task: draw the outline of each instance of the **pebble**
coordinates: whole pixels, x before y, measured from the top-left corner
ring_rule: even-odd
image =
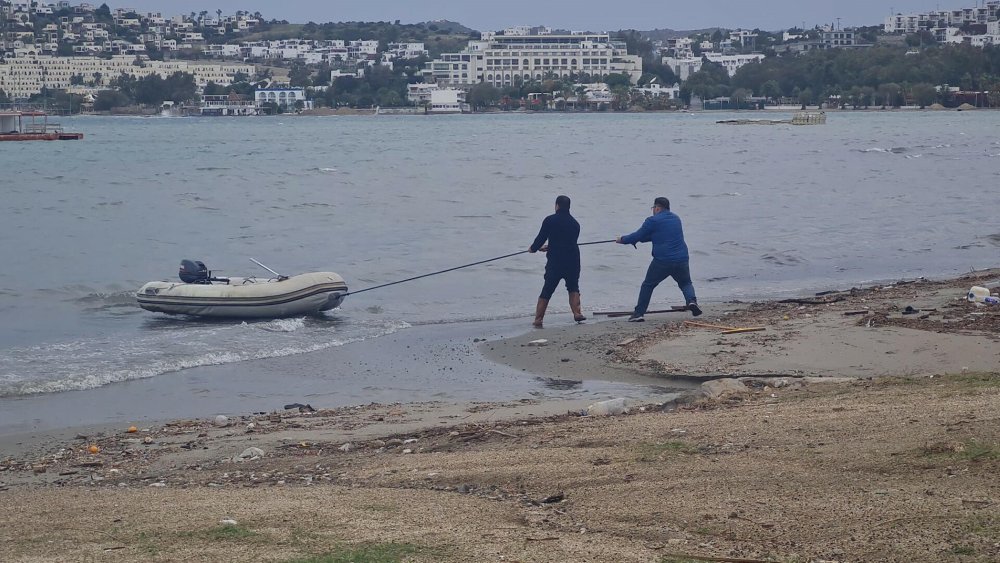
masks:
[[[224,427],[229,424],[229,420],[227,416],[223,415],[217,415],[214,420],[214,425],[218,427]]]
[[[413,453],[413,450],[408,448],[402,451],[403,454],[409,454]]]
[[[238,460],[252,460],[260,458],[264,456],[264,452],[260,448],[254,447],[248,447],[238,456]]]

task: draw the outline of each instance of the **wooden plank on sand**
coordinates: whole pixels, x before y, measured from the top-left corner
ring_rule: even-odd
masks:
[[[766,327],[749,327],[745,328],[738,328],[721,332],[722,335],[733,334],[762,331],[766,330]]]

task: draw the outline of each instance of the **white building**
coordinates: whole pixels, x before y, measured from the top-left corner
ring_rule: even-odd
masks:
[[[429,83],[408,84],[407,97],[408,101],[417,105],[424,103],[429,103],[431,100],[431,93],[440,89],[440,88],[437,84]]]
[[[462,90],[449,88],[430,90],[430,104],[428,108],[428,113],[462,113],[465,105],[465,92]]]
[[[422,42],[414,42],[410,43],[389,43],[385,54],[389,56],[390,60],[395,59],[410,59],[428,55],[428,51]]]
[[[950,27],[959,28],[966,24],[986,24],[995,19],[1000,6],[1000,0],[988,0],[974,8],[966,8],[954,10],[943,10],[931,11],[923,13],[897,14],[887,17],[884,22],[883,28],[886,33],[916,33],[920,31],[933,31]]]
[[[206,63],[191,61],[152,61],[138,56],[143,66],[136,66],[137,55],[114,55],[108,59],[96,57],[64,57],[25,54],[21,56],[9,57],[0,65],[0,88],[13,98],[26,98],[41,92],[42,88],[64,90],[70,88],[72,76],[81,76],[88,82],[93,81],[97,87],[124,73],[140,79],[155,73],[166,78],[178,71],[193,74],[198,87],[203,87],[209,82],[224,85],[231,84],[235,75],[239,73],[252,76],[254,72],[254,65]]]
[[[646,94],[655,97],[665,96],[671,99],[679,99],[680,95],[680,84],[675,83],[674,85],[666,87],[662,86],[657,79],[653,79],[646,87],[635,87],[631,89],[637,93]]]
[[[607,34],[552,35],[503,35],[483,34],[483,40],[470,41],[466,49],[458,53],[448,53],[428,63],[424,71],[425,80],[449,86],[467,86],[484,82],[500,87],[531,81],[539,81],[551,76],[566,78],[586,74],[596,78],[619,73],[627,74],[634,85],[642,73],[642,61],[638,55],[629,55],[624,42],[611,39]]]
[[[255,90],[255,102],[258,107],[263,107],[265,104],[272,103],[276,104],[284,109],[296,109],[297,102],[302,102],[302,109],[312,109],[312,101],[306,99],[305,91],[303,88],[291,87],[269,87]]]
[[[747,64],[762,61],[766,55],[759,53],[726,55],[715,52],[703,53],[703,57],[712,62],[720,64],[725,68],[730,77],[734,76],[738,69]],[[703,58],[699,57],[682,58],[664,57],[661,63],[671,68],[679,80],[686,81],[690,75],[701,70],[703,63]]]

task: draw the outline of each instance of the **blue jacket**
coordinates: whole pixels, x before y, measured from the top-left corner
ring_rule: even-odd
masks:
[[[681,221],[677,215],[669,211],[665,210],[646,219],[638,230],[622,237],[622,242],[626,244],[633,244],[641,242],[652,242],[652,255],[654,259],[671,262],[683,262],[689,260],[689,253],[684,239]]]

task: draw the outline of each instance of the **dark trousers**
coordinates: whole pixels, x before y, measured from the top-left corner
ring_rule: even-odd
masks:
[[[539,298],[549,300],[561,280],[565,280],[565,284],[566,288],[569,293],[579,293],[579,283],[580,269],[571,267],[563,268],[546,267],[544,278],[544,284]]]
[[[672,277],[684,295],[685,303],[688,304],[696,302],[695,290],[690,277],[688,261],[678,262],[670,262],[653,259],[648,268],[645,279],[642,283],[637,304],[634,311],[634,316],[643,316],[648,309],[654,288],[667,278]]]

